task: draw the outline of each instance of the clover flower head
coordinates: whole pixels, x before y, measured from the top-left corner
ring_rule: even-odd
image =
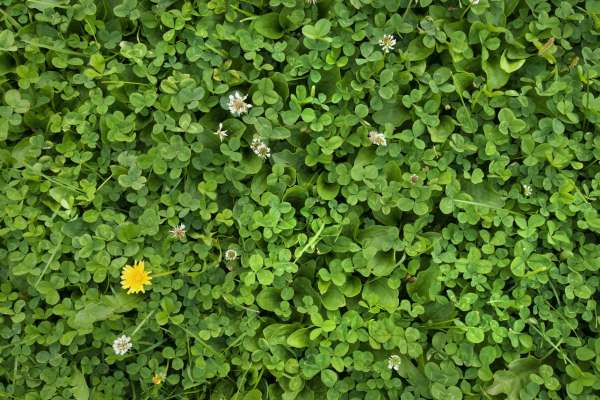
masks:
[[[319,0],[306,0],[307,3],[312,5],[316,5],[318,1]]]
[[[231,248],[225,251],[225,260],[228,261],[233,261],[237,259],[238,255],[236,250]]]
[[[256,155],[263,159],[265,159],[271,156],[271,149],[262,141],[260,137],[256,136],[252,139],[251,148]]]
[[[480,0],[470,0],[471,5],[475,5],[479,4]]]
[[[247,95],[241,95],[237,90],[233,94],[229,95],[228,110],[235,116],[239,116],[243,114],[247,113],[252,106],[251,104],[245,102]]]
[[[528,197],[531,196],[533,191],[531,186],[527,184],[524,184],[522,185],[523,189],[523,194]]]
[[[394,36],[389,34],[385,34],[379,41],[379,45],[384,53],[388,53],[393,50],[396,44],[396,40]]]
[[[368,133],[369,139],[371,143],[377,145],[377,146],[381,145],[386,146],[387,142],[384,134],[380,132],[374,131],[372,131]]]
[[[115,354],[119,355],[123,355],[127,353],[132,347],[131,339],[129,336],[123,335],[115,339],[112,346],[115,353]]]
[[[400,356],[396,355],[391,355],[388,359],[388,368],[393,370],[398,371],[400,367],[401,363],[401,359]]]
[[[218,127],[217,131],[214,132],[215,136],[216,134],[220,140],[221,141],[222,141],[228,136],[227,132],[228,131],[221,128],[223,128],[223,124],[221,123],[219,123],[219,127]]]
[[[169,232],[173,238],[180,239],[180,240],[184,238],[186,234],[186,227],[184,224],[180,224],[169,230]]]

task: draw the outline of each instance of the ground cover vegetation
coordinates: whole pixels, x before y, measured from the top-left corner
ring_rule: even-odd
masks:
[[[114,399],[354,399],[598,399],[600,391],[599,285],[600,179],[600,1],[594,0],[71,0],[0,0],[0,399]]]

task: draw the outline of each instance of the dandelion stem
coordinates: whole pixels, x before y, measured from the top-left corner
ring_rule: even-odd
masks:
[[[155,311],[156,310],[152,310],[138,325],[134,330],[131,335],[132,338],[137,332],[147,321],[153,314]]]
[[[67,54],[75,56],[81,56],[85,57],[86,55],[83,53],[70,50],[66,49],[59,48],[54,46],[34,42],[23,39],[21,39],[23,42],[32,46],[40,48],[44,48],[51,51],[55,51],[60,53]]]
[[[156,274],[153,275],[154,278],[165,276],[171,275],[176,273],[179,271],[175,270],[169,270],[171,271],[167,271]]]
[[[324,222],[320,227],[318,231],[316,233],[309,241],[300,251],[297,256],[295,256],[294,262],[295,262],[300,258],[307,249],[315,245],[325,227],[325,226]]]
[[[60,248],[64,237],[61,237],[61,239],[54,249],[43,270],[34,285],[34,288],[37,288],[38,285],[47,271],[56,254]]]
[[[173,323],[194,338],[202,345],[207,349],[211,351],[214,355],[218,355],[221,354],[216,351],[209,345],[197,335],[189,330],[183,326],[174,322]]]

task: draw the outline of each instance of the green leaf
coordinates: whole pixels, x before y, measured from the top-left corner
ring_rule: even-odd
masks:
[[[331,28],[331,22],[326,19],[319,19],[315,25],[305,25],[302,30],[303,35],[310,39],[320,39],[324,38],[329,32]]]
[[[338,379],[337,373],[335,371],[328,369],[324,369],[326,370],[321,371],[321,380],[325,386],[332,387],[334,386]]]
[[[264,288],[259,293],[256,298],[257,304],[262,308],[268,311],[274,311],[278,309],[281,302],[280,290],[272,288]]]
[[[366,248],[372,248],[377,250],[388,251],[392,249],[399,241],[399,231],[397,227],[377,225],[374,225],[361,231],[358,236],[358,241]]]
[[[326,293],[322,297],[322,302],[324,306],[327,310],[334,311],[346,305],[346,301],[344,296],[340,290],[335,286],[331,285],[328,289]]]
[[[281,38],[283,36],[283,32],[281,27],[279,24],[279,13],[269,13],[260,16],[256,18],[253,22],[252,27],[261,35],[267,38],[276,40]]]
[[[14,45],[14,35],[12,31],[8,30],[4,30],[0,32],[0,51],[6,51],[8,52],[17,50],[17,46]]]
[[[487,61],[482,61],[482,67],[487,77],[487,88],[490,90],[495,90],[501,88],[509,81],[510,75],[501,68],[499,61],[493,60],[489,60]]]
[[[75,400],[88,400],[90,395],[90,391],[84,376],[82,372],[77,369],[76,368],[72,378],[71,385],[72,383],[72,390],[73,396]]]
[[[483,329],[478,327],[467,327],[466,336],[467,340],[472,343],[480,343],[484,341],[485,337],[485,335]]]
[[[541,361],[533,357],[528,357],[526,358],[517,359],[509,363],[507,370],[498,371],[494,373],[494,381],[486,390],[488,394],[495,395],[505,394],[507,400],[520,400],[520,391],[530,380],[529,376],[537,371]]]
[[[36,9],[42,11],[44,11],[56,8],[68,8],[69,0],[27,0],[26,3],[28,8]]]
[[[243,400],[262,400],[262,392],[259,391],[261,390],[256,389],[252,389],[246,393],[242,399]]]
[[[525,59],[521,59],[513,62],[510,62],[506,57],[506,50],[504,50],[501,56],[500,61],[500,67],[504,72],[509,73],[509,74],[514,72],[521,68],[525,63],[526,61]]]
[[[129,16],[137,7],[137,0],[122,0],[122,2],[118,5],[114,7],[113,11],[115,15],[116,16],[122,18],[129,17]]]
[[[327,183],[326,178],[327,174],[324,172],[318,176],[317,182],[316,189],[317,187],[317,192],[322,199],[327,201],[332,200],[338,195],[340,188],[339,184],[333,183]]]
[[[296,348],[303,348],[308,346],[309,342],[309,336],[310,328],[303,328],[297,330],[287,337],[286,343],[290,346]]]
[[[387,284],[386,279],[382,278],[363,286],[362,297],[369,305],[379,307],[390,313],[394,312],[397,308],[399,304],[398,290],[390,288]]]

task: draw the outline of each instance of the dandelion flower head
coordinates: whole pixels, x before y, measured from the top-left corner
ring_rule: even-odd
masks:
[[[163,376],[157,373],[155,373],[152,378],[152,383],[156,385],[157,385],[161,384],[163,380]]]
[[[144,285],[151,285],[151,277],[149,272],[145,271],[144,266],[144,261],[140,261],[131,266],[127,265],[123,268],[121,276],[121,283],[123,288],[128,290],[128,294],[141,292],[143,293],[145,292]]]

